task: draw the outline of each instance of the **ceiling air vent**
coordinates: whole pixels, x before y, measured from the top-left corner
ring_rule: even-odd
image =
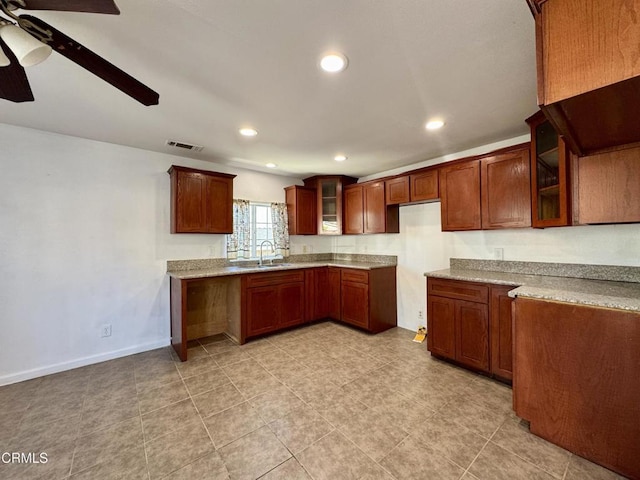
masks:
[[[200,152],[202,151],[204,147],[199,145],[195,145],[183,142],[170,140],[166,140],[166,144],[173,147],[179,148],[196,152]]]

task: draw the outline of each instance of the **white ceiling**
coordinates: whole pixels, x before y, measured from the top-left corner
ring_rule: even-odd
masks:
[[[268,161],[280,166],[270,172],[299,176],[333,173],[363,176],[528,133],[524,119],[536,111],[536,87],[534,22],[525,0],[116,0],[122,15],[30,11],[159,92],[159,106],[143,106],[54,52],[43,64],[26,69],[36,102],[19,104],[0,100],[0,122],[261,170]],[[351,62],[345,72],[329,76],[316,66],[321,53],[334,49],[345,53]],[[205,146],[204,152],[193,154],[164,145],[169,138]],[[423,129],[427,118],[443,116],[447,125],[436,133]],[[246,124],[260,130],[255,139],[241,138],[236,131]],[[340,151],[350,158],[344,163],[333,162],[333,156]]]

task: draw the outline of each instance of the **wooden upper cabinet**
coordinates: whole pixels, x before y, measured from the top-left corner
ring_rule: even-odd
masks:
[[[640,130],[637,126],[637,113],[640,109],[640,56],[637,49],[640,44],[640,0],[552,0],[542,1],[528,0],[536,19],[538,79],[538,101],[546,115],[574,153],[583,156],[607,149],[640,141]]]
[[[410,202],[410,197],[409,176],[402,176],[385,181],[386,199],[386,205],[396,205]]]
[[[171,233],[232,233],[233,229],[232,211],[233,207],[233,175],[194,169],[172,165],[168,172],[171,177]]]
[[[411,202],[438,200],[439,196],[439,182],[438,169],[432,169],[427,171],[410,175],[410,198]]]
[[[563,139],[558,135],[552,125],[546,118],[541,111],[526,120],[531,129],[531,196],[532,226],[538,228],[558,226],[566,226],[571,224],[569,159],[570,154]]]
[[[285,192],[288,217],[289,235],[313,235],[317,234],[317,211],[316,188],[297,186],[285,187]]]
[[[317,210],[317,235],[339,235],[343,233],[343,188],[347,185],[357,182],[357,177],[339,176],[315,176],[304,179],[304,187],[316,188]]]
[[[361,184],[354,184],[344,188],[344,234],[359,234],[364,233],[364,208],[363,189]]]
[[[480,162],[481,170],[481,195],[482,229],[527,227],[531,226],[531,207],[529,166],[529,147],[516,151],[483,158]]]
[[[363,188],[364,210],[364,218],[363,227],[364,233],[386,233],[386,213],[385,190],[385,182],[379,181],[364,184]]]
[[[574,213],[577,223],[586,224],[621,223],[640,222],[640,147],[632,149],[626,149],[599,155],[578,158],[574,162],[575,168],[574,179],[577,184],[574,189],[578,198],[573,200],[577,203]]]
[[[480,160],[471,160],[440,168],[439,182],[441,198],[442,231],[477,230],[482,228],[481,217],[480,194]]]

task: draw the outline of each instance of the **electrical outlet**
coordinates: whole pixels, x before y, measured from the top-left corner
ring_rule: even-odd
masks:
[[[112,328],[111,324],[103,324],[101,328],[101,337],[110,337],[112,333]]]
[[[424,319],[424,313],[422,309],[418,310],[418,319]]]
[[[497,260],[504,260],[504,248],[495,248],[493,249],[494,255],[494,259]]]

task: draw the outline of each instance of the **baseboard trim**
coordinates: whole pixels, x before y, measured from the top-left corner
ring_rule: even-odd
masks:
[[[24,371],[10,375],[0,376],[0,386],[9,385],[15,383],[69,370],[102,362],[171,345],[170,344],[170,338],[133,346],[122,349],[82,358],[34,369]]]

